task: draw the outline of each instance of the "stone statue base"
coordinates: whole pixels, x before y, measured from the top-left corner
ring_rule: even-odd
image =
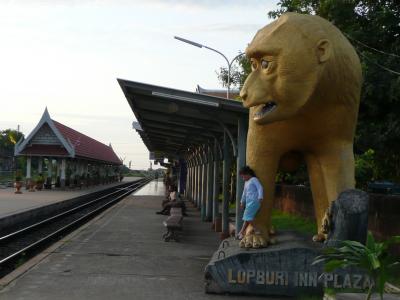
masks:
[[[312,265],[314,258],[322,253],[322,245],[310,242],[311,238],[291,231],[285,231],[277,234],[277,244],[267,248],[247,250],[239,247],[239,241],[230,238],[223,241],[205,269],[205,292],[221,294],[225,293],[259,295],[270,295],[293,296],[304,294],[317,294],[322,295],[324,287],[363,289],[365,285],[370,283],[369,278],[353,270],[341,270],[334,273],[324,273],[322,264]]]

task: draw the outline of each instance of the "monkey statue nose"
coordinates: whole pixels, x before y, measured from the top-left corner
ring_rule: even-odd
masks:
[[[240,92],[240,96],[244,102],[245,100],[246,102],[247,97],[247,93],[246,89],[242,89]]]

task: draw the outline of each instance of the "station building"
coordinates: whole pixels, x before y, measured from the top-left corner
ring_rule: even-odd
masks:
[[[34,129],[24,140],[20,140],[15,146],[15,156],[26,156],[26,175],[27,187],[34,179],[33,174],[44,178],[45,188],[59,187],[63,188],[77,186],[92,185],[102,183],[108,183],[119,179],[119,171],[122,163],[110,145],[108,146],[88,136],[52,119],[46,107],[40,120]],[[32,165],[36,165],[36,169],[32,170]]]

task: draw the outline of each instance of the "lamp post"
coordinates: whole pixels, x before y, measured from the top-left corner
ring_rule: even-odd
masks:
[[[237,59],[243,55],[245,54],[243,53],[241,53],[236,56],[229,62],[228,58],[222,53],[221,52],[217,50],[202,44],[195,42],[176,36],[173,37],[178,40],[189,44],[193,46],[195,46],[199,48],[205,48],[215,52],[219,54],[224,58],[227,63],[228,67],[228,72],[227,91],[227,99],[229,99],[230,93],[230,79],[232,63]]]

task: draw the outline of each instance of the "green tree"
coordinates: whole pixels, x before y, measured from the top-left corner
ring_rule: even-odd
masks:
[[[241,87],[244,83],[244,82],[247,77],[247,76],[251,71],[251,67],[249,59],[244,55],[242,55],[232,64],[230,78],[231,87]],[[219,71],[217,71],[217,76],[222,85],[222,86],[226,87],[227,86],[228,78],[228,69],[225,67],[221,67]],[[240,55],[243,52],[239,52]]]
[[[13,153],[14,149],[14,145],[24,136],[21,132],[11,129],[8,129],[0,131],[0,149],[5,153]]]
[[[367,189],[368,182],[377,178],[378,178],[378,173],[376,165],[375,156],[375,151],[369,148],[367,151],[361,154],[355,154],[355,171],[356,183],[356,187],[362,189]]]
[[[20,132],[12,129],[0,130],[0,158],[2,158],[0,168],[4,168],[7,170],[8,168],[17,169],[22,169],[24,165],[24,158],[17,159],[13,164],[14,148],[15,144],[25,136]]]

